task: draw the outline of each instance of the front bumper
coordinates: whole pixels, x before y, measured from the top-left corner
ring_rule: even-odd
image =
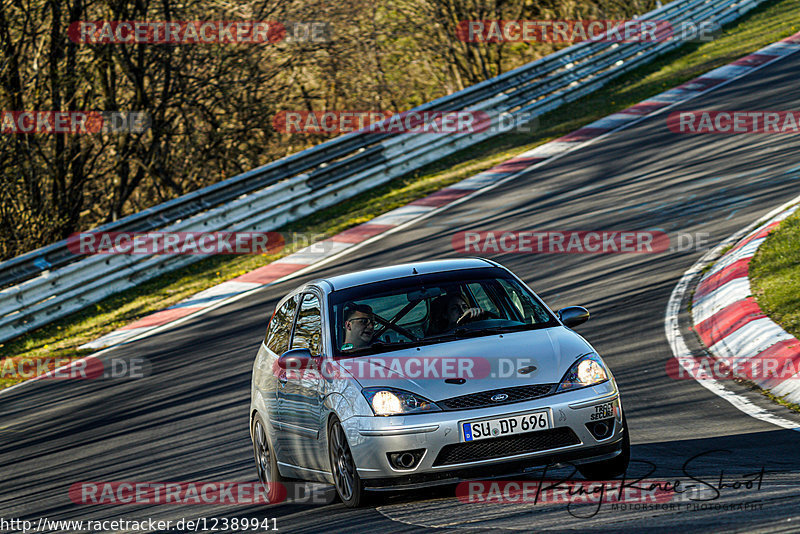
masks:
[[[612,379],[596,386],[513,404],[485,408],[388,417],[354,416],[343,422],[353,456],[360,476],[367,487],[373,488],[406,486],[440,480],[450,482],[461,478],[479,476],[482,472],[494,475],[519,473],[527,468],[565,462],[580,463],[611,458],[619,454],[623,437],[622,414],[618,391]],[[529,449],[517,450],[520,440],[511,440],[501,447],[481,447],[490,457],[481,458],[473,453],[463,455],[451,454],[463,441],[461,422],[514,415],[541,410],[549,412],[552,430],[544,430],[524,435],[535,440],[525,442]],[[593,421],[592,415],[597,413],[597,406],[609,405],[613,405],[612,431],[601,439],[596,439],[585,425]],[[424,450],[423,456],[412,469],[401,469],[394,467],[387,456],[391,453]],[[570,435],[569,439],[542,440],[545,434]],[[485,444],[502,438],[492,438],[471,443]],[[530,453],[530,443],[534,443],[534,451]]]

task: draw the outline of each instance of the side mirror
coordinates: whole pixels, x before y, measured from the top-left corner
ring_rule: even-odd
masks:
[[[557,311],[557,315],[564,325],[568,327],[573,327],[584,323],[589,320],[590,314],[587,309],[579,306],[568,306]]]
[[[299,348],[287,351],[280,356],[278,360],[278,368],[286,370],[304,370],[309,368],[309,363],[314,359],[308,348]]]

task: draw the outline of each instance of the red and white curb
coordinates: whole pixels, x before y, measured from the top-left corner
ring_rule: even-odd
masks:
[[[697,278],[701,276],[705,268],[723,255],[723,251],[730,246],[735,247],[729,251],[732,255],[748,246],[751,242],[764,236],[759,236],[766,226],[757,222],[733,234],[703,256],[690,268],[682,276],[674,288],[667,305],[664,324],[665,334],[676,362],[701,386],[724,400],[743,413],[758,420],[790,430],[800,431],[800,427],[797,422],[775,414],[741,394],[726,387],[703,369],[698,372],[696,359],[687,344],[682,332],[679,321],[686,293]],[[766,214],[761,220],[773,221],[800,202],[800,195]],[[725,270],[725,264],[719,263],[714,266]],[[748,237],[753,237],[746,243],[739,243]],[[733,260],[728,266],[735,264],[737,260]]]
[[[800,369],[800,341],[768,318],[761,310],[752,294],[748,275],[749,263],[769,233],[776,229],[780,222],[797,210],[799,206],[793,206],[764,223],[739,242],[716,263],[701,279],[693,297],[692,316],[695,330],[713,356],[733,365],[745,364],[758,367],[759,360],[775,371],[771,376],[753,377],[753,382],[777,395],[796,403],[800,401],[800,372],[784,377],[779,371],[787,369]]]
[[[84,349],[99,349],[127,342],[173,323],[181,322],[196,314],[222,305],[249,292],[300,274],[309,267],[334,258],[357,245],[451,205],[498,185],[581,147],[586,146],[602,137],[633,125],[645,119],[717,88],[800,50],[800,32],[794,35],[674,88],[583,127],[571,133],[519,155],[490,169],[423,198],[379,216],[374,219],[310,246],[263,267],[198,293],[175,305],[142,318],[80,347]]]

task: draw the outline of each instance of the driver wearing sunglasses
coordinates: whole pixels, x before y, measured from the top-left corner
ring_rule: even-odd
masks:
[[[375,323],[372,309],[369,305],[349,303],[344,307],[344,343],[341,350],[361,349],[371,345],[373,336]]]

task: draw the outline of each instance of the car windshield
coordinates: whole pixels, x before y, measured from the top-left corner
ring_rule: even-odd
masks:
[[[356,356],[458,339],[555,326],[557,321],[546,307],[533,293],[504,270],[497,268],[465,270],[415,276],[373,283],[333,292],[330,299],[333,335],[339,357]]]

